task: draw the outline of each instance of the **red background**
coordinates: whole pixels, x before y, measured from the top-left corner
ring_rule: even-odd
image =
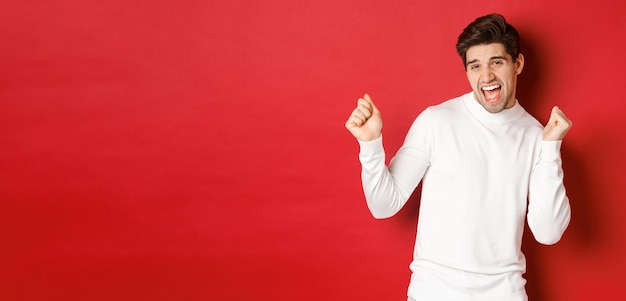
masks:
[[[0,5],[0,160],[0,300],[405,300],[415,228],[417,202],[415,198],[396,217],[380,221],[372,219],[364,203],[359,180],[358,145],[342,126],[360,94],[370,93],[383,113],[386,149],[391,156],[398,149],[413,118],[426,107],[469,91],[463,68],[453,46],[459,33],[473,19],[489,12],[500,12],[521,31],[526,62],[517,98],[540,122],[545,122],[552,105],[558,104],[575,123],[563,146],[565,177],[574,217],[561,242],[553,246],[538,245],[527,232],[524,247],[528,257],[528,290],[532,300],[625,300],[624,276],[625,226],[624,144],[624,45],[626,8],[623,1],[490,1],[459,3],[455,1],[240,1],[64,1],[6,1]]]

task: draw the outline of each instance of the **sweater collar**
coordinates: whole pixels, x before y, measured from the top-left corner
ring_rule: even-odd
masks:
[[[479,120],[484,122],[495,123],[505,123],[510,122],[516,119],[522,115],[525,111],[517,99],[513,107],[504,110],[498,113],[491,113],[487,111],[476,101],[472,92],[463,95],[463,101],[465,105],[473,116]]]

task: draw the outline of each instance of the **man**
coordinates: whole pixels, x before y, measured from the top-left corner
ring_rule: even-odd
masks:
[[[345,125],[359,142],[363,187],[368,207],[375,218],[388,218],[400,210],[420,181],[423,181],[414,258],[410,265],[412,275],[408,290],[409,300],[528,300],[524,287],[525,257],[520,251],[525,217],[536,240],[544,244],[555,244],[560,238],[570,222],[570,205],[564,189],[560,153],[561,143],[572,123],[556,105],[545,127],[523,109],[516,99],[517,78],[524,66],[524,56],[520,53],[518,32],[500,15],[492,14],[477,19],[466,27],[458,39],[457,50],[463,61],[472,92],[428,108],[419,115],[410,128],[403,145],[387,167],[381,136],[382,123],[381,114],[367,94],[361,98]]]

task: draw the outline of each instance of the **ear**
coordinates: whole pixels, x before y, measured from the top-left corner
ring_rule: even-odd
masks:
[[[515,63],[515,67],[516,75],[522,74],[520,73],[522,72],[524,65],[524,58],[523,54],[520,53],[517,58],[517,59]]]

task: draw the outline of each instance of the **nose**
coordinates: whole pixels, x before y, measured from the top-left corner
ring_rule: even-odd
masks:
[[[482,68],[482,71],[480,77],[480,81],[486,83],[488,83],[494,80],[495,78],[495,76],[492,71],[491,68]]]

